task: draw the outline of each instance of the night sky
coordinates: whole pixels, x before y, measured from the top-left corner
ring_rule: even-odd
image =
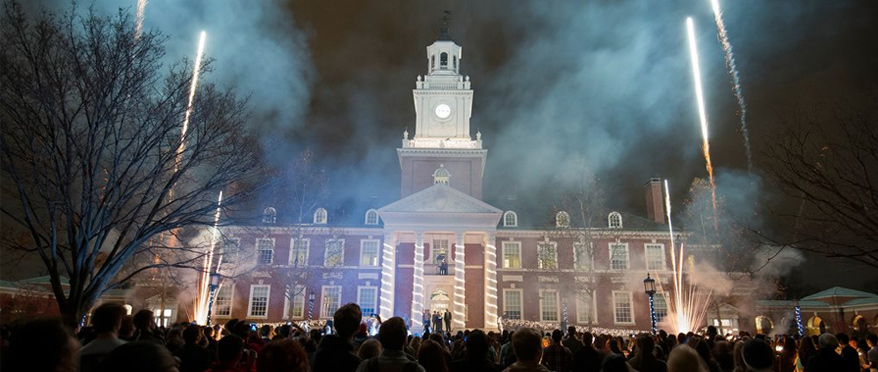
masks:
[[[168,36],[167,61],[193,56],[198,30],[208,31],[207,54],[217,60],[207,79],[233,86],[250,95],[254,106],[254,130],[261,131],[268,164],[284,168],[302,149],[314,150],[331,177],[333,198],[343,203],[399,196],[399,166],[395,151],[406,128],[413,133],[414,117],[411,94],[417,75],[426,73],[425,47],[437,39],[444,9],[452,11],[451,37],[463,47],[462,72],[471,77],[475,94],[471,129],[481,131],[488,154],[485,187],[486,202],[514,191],[522,198],[538,197],[537,191],[566,185],[563,169],[570,160],[584,157],[608,191],[608,205],[645,216],[641,186],[650,176],[670,179],[675,205],[681,204],[693,179],[707,176],[700,150],[700,133],[684,23],[686,16],[694,17],[709,121],[712,153],[720,196],[743,202],[738,215],[757,215],[761,207],[778,201],[771,184],[760,176],[760,164],[779,120],[797,107],[830,106],[878,89],[878,1],[730,1],[720,2],[742,80],[755,163],[754,175],[748,175],[737,109],[709,1],[296,1],[193,1],[151,0],[147,6],[145,26]],[[878,292],[876,274],[847,263],[831,269],[830,275],[803,275],[819,289],[830,282]],[[136,1],[97,1],[98,8],[111,12],[121,7],[133,12]],[[63,7],[66,3],[48,1],[27,6]],[[796,270],[806,272],[814,268],[806,262]],[[771,219],[759,215],[760,224]]]

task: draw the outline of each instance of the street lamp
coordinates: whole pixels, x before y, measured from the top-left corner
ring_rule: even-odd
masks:
[[[212,309],[215,298],[215,295],[220,283],[221,278],[219,274],[215,273],[210,273],[209,290],[210,290],[209,295],[208,308],[207,310],[206,325],[210,327],[210,323],[212,314]]]
[[[655,280],[651,278],[647,272],[647,278],[643,280],[645,293],[648,295],[649,299],[652,333],[655,334],[657,333],[656,322],[656,315],[654,305],[654,295],[656,292]]]
[[[308,318],[309,326],[312,320],[313,308],[313,307],[315,299],[315,295],[312,291],[309,295],[309,305]]]

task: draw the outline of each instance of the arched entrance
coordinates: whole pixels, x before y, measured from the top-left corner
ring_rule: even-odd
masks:
[[[854,330],[855,331],[859,333],[864,333],[867,331],[866,320],[864,316],[860,315],[856,315],[852,320],[852,326]]]
[[[449,308],[451,300],[448,292],[442,289],[436,289],[431,293],[430,298],[430,312],[437,311],[442,313]]]
[[[755,324],[756,326],[756,330],[758,334],[766,334],[766,335],[770,334],[774,327],[774,325],[770,318],[763,316],[757,316]]]

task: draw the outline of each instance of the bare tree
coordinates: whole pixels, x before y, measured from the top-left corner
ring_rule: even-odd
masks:
[[[237,181],[247,179],[259,168],[250,137],[246,131],[247,103],[236,98],[234,92],[202,83],[195,98],[196,104],[184,137],[181,131],[193,67],[207,71],[207,65],[174,64],[166,73],[160,61],[164,54],[161,35],[145,32],[135,39],[135,28],[129,15],[121,11],[115,17],[103,17],[92,10],[80,16],[75,8],[60,16],[46,13],[31,19],[18,4],[7,2],[0,33],[0,120],[3,124],[0,151],[2,162],[3,221],[27,232],[30,239],[23,244],[10,244],[4,248],[24,251],[40,260],[51,278],[51,287],[66,323],[73,327],[104,291],[118,286],[139,273],[158,266],[197,267],[205,250],[189,245],[186,239],[153,239],[162,233],[180,237],[191,229],[213,225],[218,192]],[[223,200],[223,207],[235,206],[249,190],[237,188]],[[130,262],[144,262],[120,274]],[[69,289],[62,288],[62,277],[69,277]]]
[[[767,161],[766,172],[784,194],[795,202],[793,208],[771,210],[774,215],[784,221],[784,225],[794,227],[778,234],[761,234],[775,244],[817,253],[830,258],[841,258],[878,268],[878,173],[878,112],[875,105],[876,97],[874,92],[859,104],[851,103],[839,106],[827,114],[826,110],[814,109],[804,113],[800,111],[781,119],[781,128],[771,135],[772,141],[766,151]]]

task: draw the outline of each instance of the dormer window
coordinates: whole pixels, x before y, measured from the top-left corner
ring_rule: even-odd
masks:
[[[561,211],[556,214],[556,227],[561,227],[565,228],[570,226],[570,217],[568,213],[564,211]]]
[[[444,166],[444,164],[440,164],[440,167],[435,170],[433,174],[434,184],[444,184],[448,186],[451,175],[449,171]]]
[[[368,225],[377,225],[378,223],[378,214],[376,210],[372,209],[371,209],[366,212],[365,219],[365,224]]]
[[[443,70],[448,68],[448,55],[446,52],[442,52],[440,55],[440,69],[444,69]]]
[[[275,224],[276,222],[277,214],[276,209],[272,207],[269,207],[264,209],[263,213],[262,222],[264,224]]]
[[[622,218],[620,213],[616,212],[613,212],[609,214],[608,219],[608,224],[609,228],[622,228]]]
[[[313,221],[314,224],[326,224],[327,222],[327,212],[326,210],[322,208],[318,208],[315,212],[314,214]]]
[[[517,221],[517,214],[513,211],[507,211],[504,215],[503,220],[504,223],[504,227],[516,227],[518,226]]]

